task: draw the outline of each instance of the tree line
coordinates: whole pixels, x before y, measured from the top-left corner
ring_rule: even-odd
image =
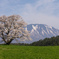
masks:
[[[59,36],[57,36],[55,37],[48,38],[42,39],[40,40],[29,44],[25,43],[18,43],[17,45],[30,46],[59,46]],[[16,46],[16,43],[15,44]]]
[[[42,40],[42,39],[36,42],[31,43],[30,45],[37,46],[55,46],[59,45],[59,36],[55,36],[57,37],[46,38]]]

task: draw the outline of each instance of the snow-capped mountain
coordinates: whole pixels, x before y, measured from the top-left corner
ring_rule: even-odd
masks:
[[[53,36],[55,36],[59,35],[59,30],[54,28],[55,27],[48,26],[44,24],[31,24],[27,25],[27,28],[26,28],[29,32],[30,30],[31,39],[32,37],[32,42],[40,40],[40,39],[49,38]]]

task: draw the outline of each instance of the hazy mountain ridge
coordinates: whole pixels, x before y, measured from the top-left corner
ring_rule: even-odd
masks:
[[[31,24],[27,25],[27,28],[26,28],[29,32],[30,30],[31,38],[33,39],[32,42],[40,40],[40,39],[49,38],[53,36],[55,36],[59,35],[59,30],[54,28],[55,27],[48,26],[44,24]]]

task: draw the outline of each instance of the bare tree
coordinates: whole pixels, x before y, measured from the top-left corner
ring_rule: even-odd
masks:
[[[31,40],[29,33],[26,29],[25,31],[26,24],[27,25],[23,20],[21,17],[22,16],[17,15],[13,15],[9,16],[8,17],[6,16],[1,16],[0,19],[0,36],[5,43],[9,45],[15,38],[17,41],[17,38],[20,38],[20,40],[23,40],[21,41],[26,40]]]

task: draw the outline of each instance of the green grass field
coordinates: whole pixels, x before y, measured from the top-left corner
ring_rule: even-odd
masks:
[[[12,45],[0,45],[0,59],[59,59],[59,46],[26,46]]]

